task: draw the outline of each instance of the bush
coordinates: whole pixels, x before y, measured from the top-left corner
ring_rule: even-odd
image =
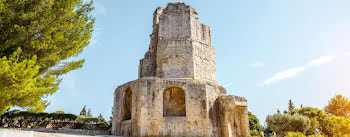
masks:
[[[88,123],[91,124],[95,124],[99,122],[99,118],[95,117],[90,117],[82,116],[78,116],[75,121],[79,123],[84,123],[84,124]]]
[[[316,134],[312,135],[307,136],[309,137],[328,137],[328,136],[320,134]]]
[[[297,132],[288,132],[288,134],[284,137],[306,137],[303,133]]]
[[[63,111],[57,111],[53,113],[60,114],[65,114],[65,112]]]
[[[51,113],[43,113],[45,112],[40,113],[36,113],[24,111],[9,111],[11,112],[6,112],[3,116],[8,119],[13,119],[29,121],[41,121],[49,119],[50,120],[59,120],[74,121],[77,117],[77,116],[73,114],[69,114]]]
[[[255,130],[250,130],[250,136],[252,137],[259,136],[260,135],[259,131]]]

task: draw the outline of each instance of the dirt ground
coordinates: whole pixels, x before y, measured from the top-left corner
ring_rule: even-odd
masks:
[[[55,133],[46,133],[42,132],[28,131],[19,130],[7,129],[1,129],[0,127],[0,137],[118,137],[116,136],[96,136],[78,135],[69,134]]]

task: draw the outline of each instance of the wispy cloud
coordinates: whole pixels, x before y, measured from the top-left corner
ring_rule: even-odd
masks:
[[[253,62],[253,63],[249,65],[254,68],[260,67],[263,67],[265,65],[261,62],[259,61],[255,61],[257,62]]]
[[[315,59],[309,62],[308,65],[309,67],[318,66],[329,62],[333,60],[334,58],[334,56],[323,56],[317,59]]]
[[[333,59],[334,61],[335,56],[322,56],[318,58],[310,61],[306,64],[308,65],[297,67],[291,68],[278,73],[277,73],[271,77],[265,80],[264,81],[264,85],[268,85],[276,82],[282,80],[294,77],[298,75],[300,73],[304,71],[309,68],[319,66],[323,64],[325,64],[331,62]]]
[[[287,70],[280,72],[276,74],[270,78],[269,78],[264,81],[264,85],[267,85],[281,80],[293,77],[297,75],[299,73],[305,70],[305,67],[298,67],[294,68],[288,69]]]

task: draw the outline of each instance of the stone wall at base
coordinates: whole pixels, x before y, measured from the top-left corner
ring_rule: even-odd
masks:
[[[112,133],[116,135],[149,136],[225,136],[229,131],[238,135],[245,135],[245,121],[237,121],[237,120],[247,118],[246,101],[244,98],[235,96],[226,96],[217,86],[213,86],[206,84],[199,84],[195,83],[190,79],[165,79],[153,77],[147,77],[130,82],[120,86],[116,90],[114,97],[115,97],[113,126]],[[184,90],[186,112],[185,116],[170,116],[168,117],[163,115],[163,100],[164,92],[169,87],[178,87]],[[131,120],[122,120],[122,108],[118,106],[124,106],[123,91],[130,88],[131,89],[133,98],[132,99],[132,112]],[[230,116],[234,116],[232,120]],[[235,131],[239,128],[239,132]],[[233,123],[236,123],[237,128]],[[227,127],[233,127],[230,129]]]

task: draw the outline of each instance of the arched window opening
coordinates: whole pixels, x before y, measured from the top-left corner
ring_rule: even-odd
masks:
[[[163,94],[163,115],[164,117],[171,116],[186,116],[186,112],[185,97],[185,92],[182,88],[178,87],[170,87],[166,89],[165,90]]]
[[[125,90],[124,91],[123,96],[124,94],[123,107],[122,116],[123,120],[130,120],[132,115],[131,111],[132,109],[132,91],[130,87]]]

